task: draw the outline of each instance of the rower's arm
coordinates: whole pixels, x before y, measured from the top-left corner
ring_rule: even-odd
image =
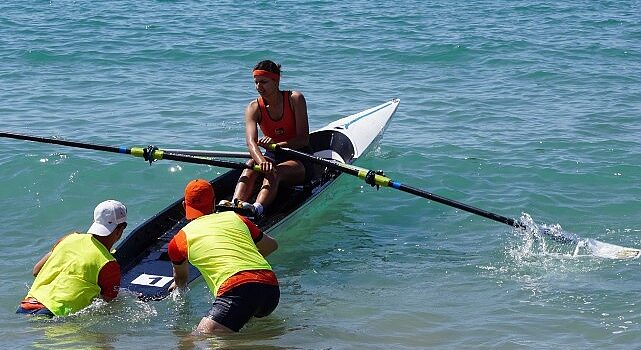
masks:
[[[308,115],[306,101],[302,93],[297,91],[293,91],[290,97],[291,106],[293,111],[296,125],[296,136],[288,141],[278,143],[279,146],[287,148],[292,148],[297,149],[309,145],[309,134]]]
[[[259,165],[266,161],[259,147],[258,142],[258,124],[260,112],[259,111],[258,103],[254,100],[247,107],[245,111],[245,120],[246,142],[249,152],[253,160]]]

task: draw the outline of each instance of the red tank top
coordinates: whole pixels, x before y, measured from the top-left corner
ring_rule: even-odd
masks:
[[[296,136],[296,124],[294,114],[290,104],[290,99],[291,91],[283,91],[283,115],[277,120],[273,120],[270,116],[263,99],[260,95],[257,100],[260,109],[261,117],[259,124],[260,128],[264,135],[270,137],[276,143],[290,140]]]

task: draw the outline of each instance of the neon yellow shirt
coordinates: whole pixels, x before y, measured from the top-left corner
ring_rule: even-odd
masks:
[[[98,284],[98,275],[104,265],[115,259],[102,243],[97,240],[90,234],[73,233],[62,239],[56,246],[36,277],[27,297],[33,297],[48,308],[56,316],[64,316],[80,310],[88,305],[99,295],[101,290]]]
[[[219,288],[223,282],[231,276],[241,271],[254,270],[271,270],[271,266],[259,252],[245,223],[232,211],[202,216],[189,223],[182,229],[186,237],[189,262],[200,271],[213,295],[216,296]]]

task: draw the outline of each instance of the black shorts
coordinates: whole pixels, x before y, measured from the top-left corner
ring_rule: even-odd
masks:
[[[33,316],[43,316],[51,318],[55,316],[54,315],[50,310],[46,308],[34,309],[28,309],[24,308],[21,306],[19,306],[16,311],[17,314],[25,314]]]
[[[296,159],[296,158],[277,151],[276,152],[272,151],[266,151],[264,155],[265,157],[269,158],[277,165],[286,161],[290,160],[295,159],[301,162],[305,169],[305,177],[304,182],[306,183],[310,181],[313,177],[313,172],[314,170],[313,163],[307,160],[301,159]],[[311,154],[312,152],[311,147],[305,147],[297,150],[304,153]]]
[[[272,313],[278,305],[280,296],[280,291],[279,286],[269,285],[263,283],[252,282],[245,283],[231,289],[215,299],[206,317],[236,332],[237,332],[249,321],[251,317],[264,317]]]

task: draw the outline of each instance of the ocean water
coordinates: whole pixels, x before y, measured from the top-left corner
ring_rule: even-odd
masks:
[[[641,247],[641,1],[397,1],[387,4],[368,1],[141,1],[137,2],[25,1],[6,0],[0,3],[0,130],[104,145],[244,151],[243,109],[255,95],[250,72],[256,61],[269,58],[283,65],[282,87],[303,92],[307,100],[311,129],[394,98],[402,102],[382,141],[357,165],[382,170],[392,179],[511,218],[531,217],[537,224],[557,225],[582,237],[630,247]],[[195,177],[214,178],[226,169],[167,161],[148,164],[136,157],[0,138],[0,194],[1,220],[0,349],[117,349],[459,349],[635,349],[641,345],[640,260],[605,260],[582,250],[575,256],[575,245],[532,238],[493,221],[388,188],[376,190],[347,175],[313,207],[275,234],[281,248],[269,258],[281,282],[281,304],[270,317],[251,321],[238,335],[203,338],[189,335],[212,300],[203,281],[194,285],[185,299],[144,303],[125,293],[113,304],[98,303],[68,319],[32,320],[13,313],[32,281],[31,267],[63,233],[89,228],[94,205],[107,198],[119,199],[129,207],[131,229],[180,197],[185,184]]]

